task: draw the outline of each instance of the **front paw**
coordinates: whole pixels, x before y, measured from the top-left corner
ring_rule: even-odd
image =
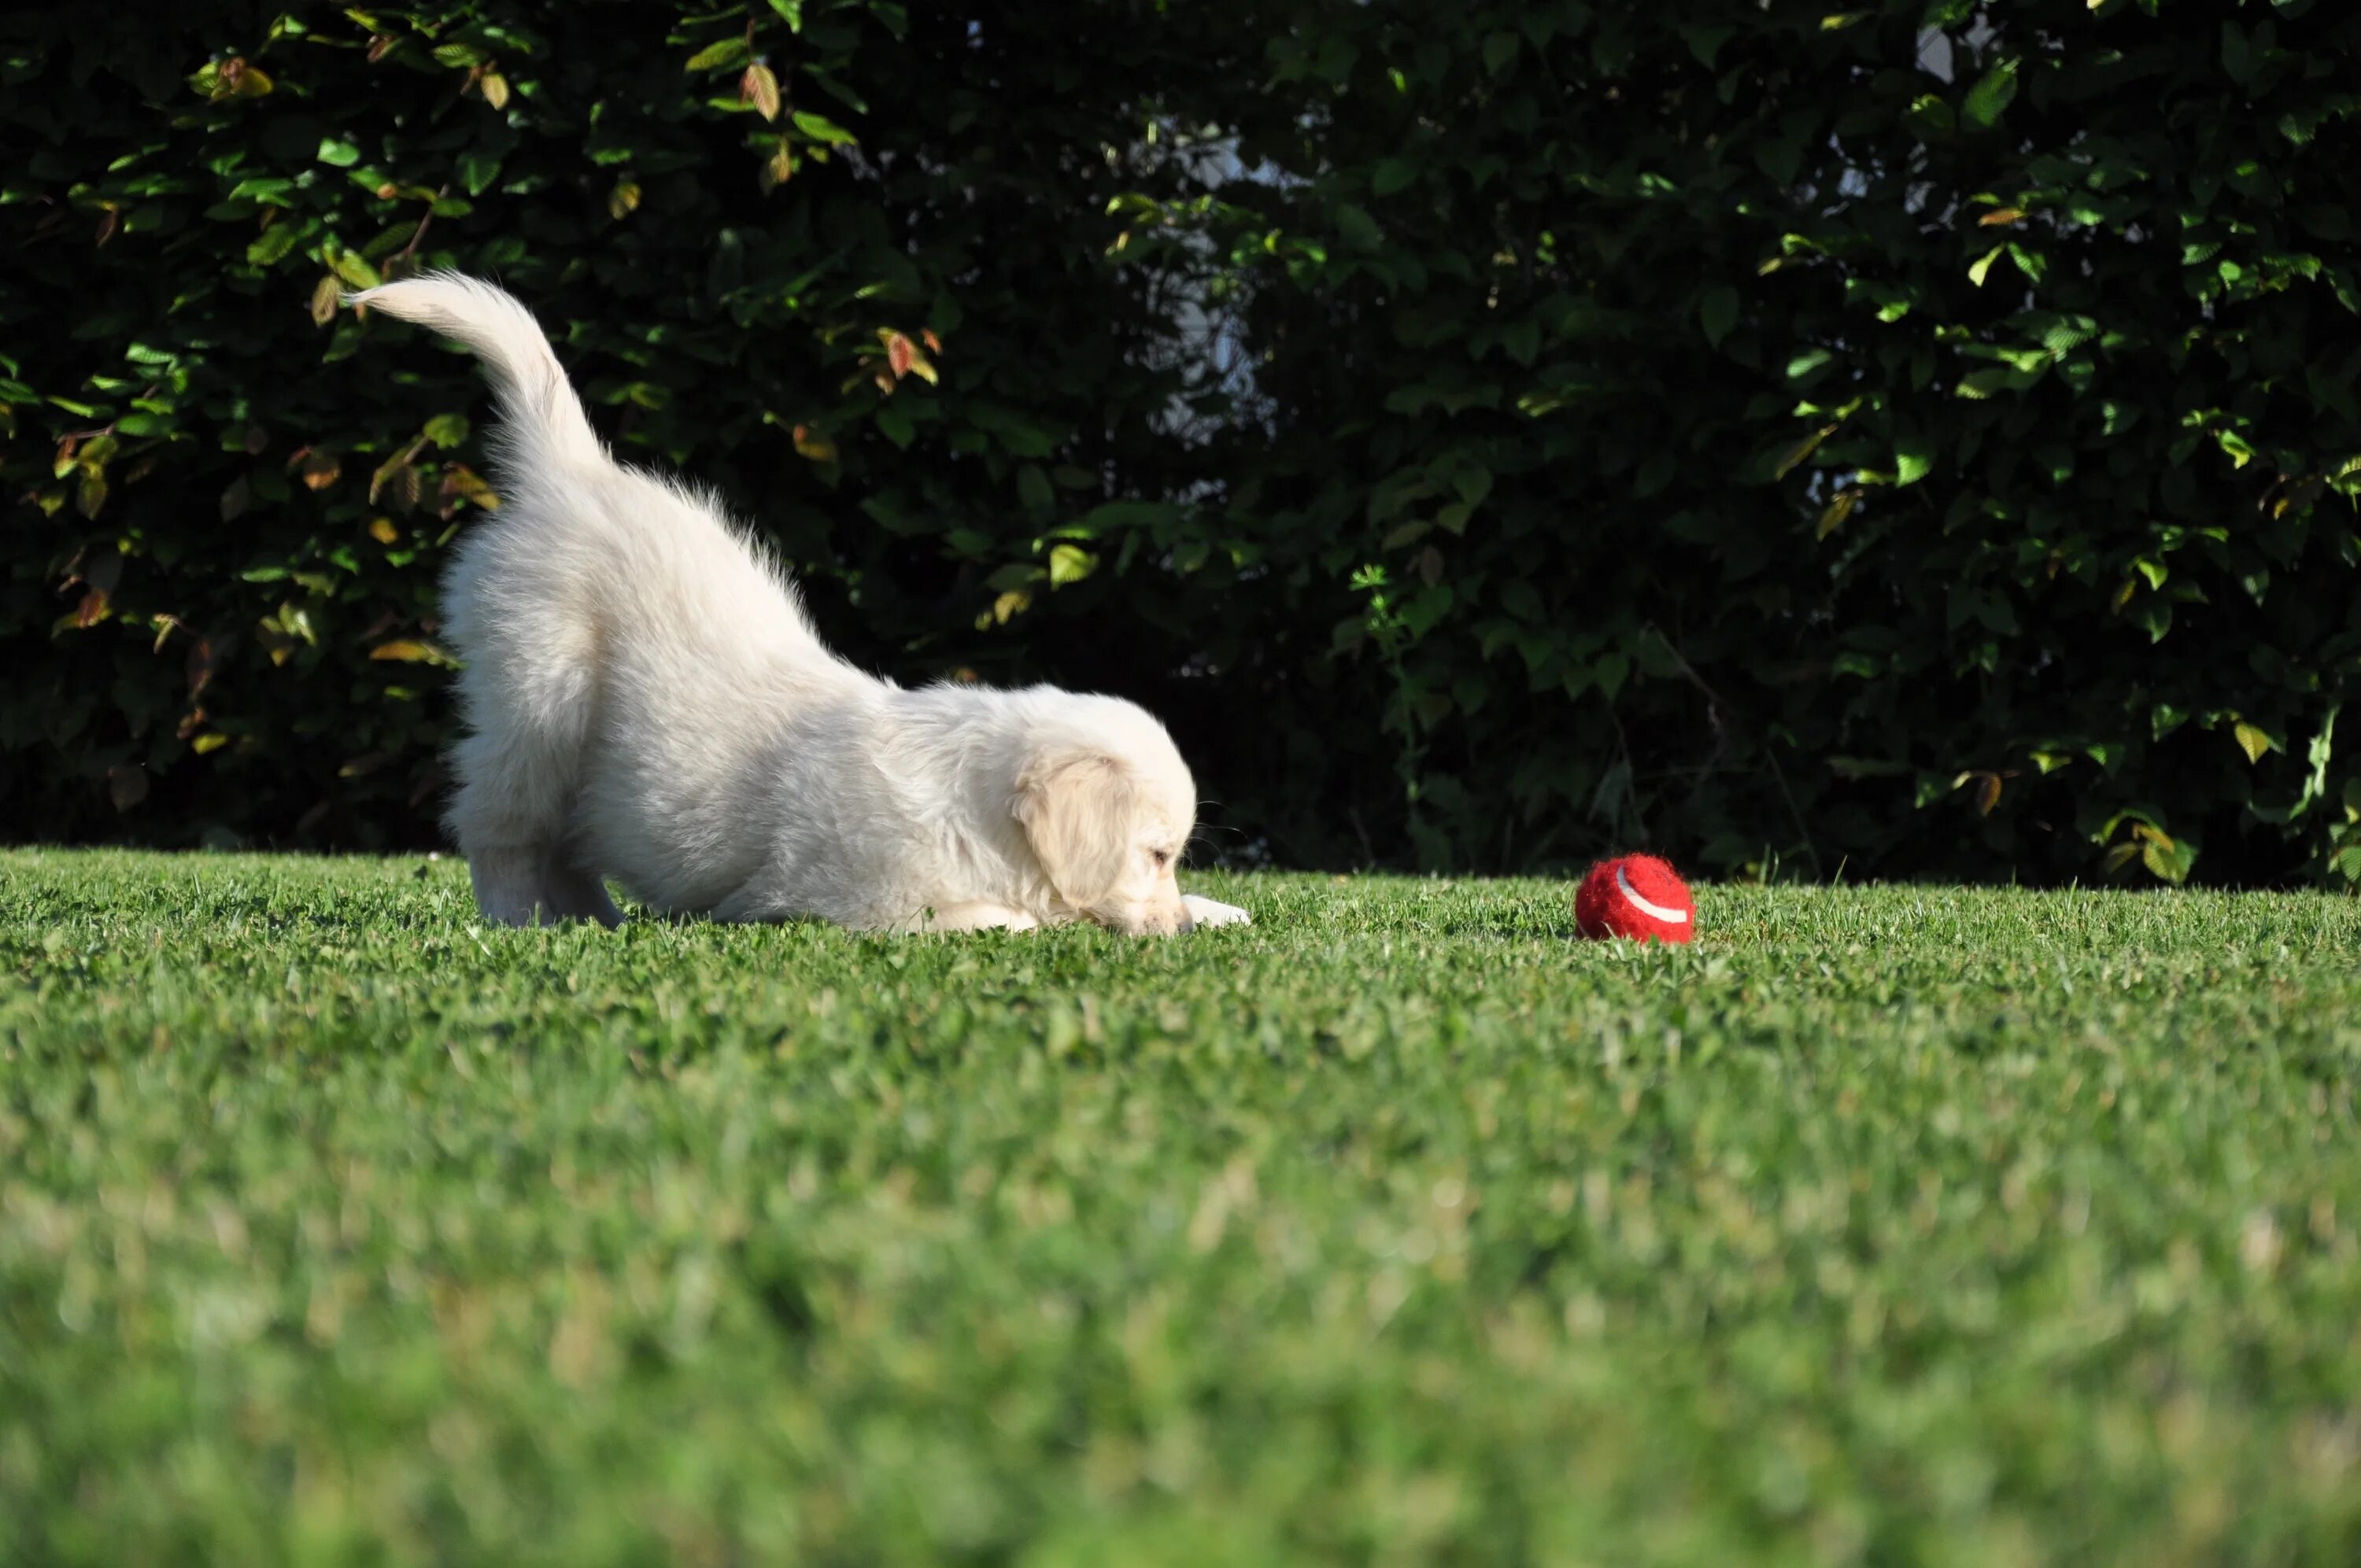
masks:
[[[1200,928],[1232,925],[1249,925],[1253,919],[1246,910],[1192,894],[1182,894],[1182,900],[1195,927]]]

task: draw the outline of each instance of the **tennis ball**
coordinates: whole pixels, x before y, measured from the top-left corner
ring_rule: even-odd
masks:
[[[1691,941],[1695,928],[1695,902],[1685,882],[1667,861],[1653,856],[1634,855],[1612,859],[1594,865],[1581,882],[1576,899],[1576,927],[1583,937],[1598,940],[1611,937],[1683,944]]]

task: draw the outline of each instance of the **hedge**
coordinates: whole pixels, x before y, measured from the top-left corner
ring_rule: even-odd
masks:
[[[429,264],[498,275],[548,323],[620,453],[708,481],[794,564],[835,641],[897,678],[1055,679],[1136,695],[1170,715],[1212,799],[1215,852],[1304,863],[1549,869],[1614,845],[1658,845],[1712,874],[2361,881],[2361,773],[2335,725],[2361,674],[2359,14],[2333,4],[1913,0],[1849,9],[1476,0],[1449,13],[1400,0],[908,8],[883,0],[774,0],[725,8],[448,2],[313,14],[197,4],[118,37],[63,12],[2,22],[13,258],[0,269],[2,466],[0,818],[16,837],[374,846],[430,838],[448,719],[431,587],[441,552],[496,502],[473,367],[414,331],[334,311],[336,289]]]

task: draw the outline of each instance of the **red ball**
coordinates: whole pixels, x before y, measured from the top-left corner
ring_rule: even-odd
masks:
[[[1683,944],[1692,940],[1696,926],[1695,902],[1686,884],[1668,862],[1654,856],[1634,855],[1609,860],[1593,866],[1582,881],[1576,900],[1576,925],[1582,937],[1597,939],[1611,937]]]

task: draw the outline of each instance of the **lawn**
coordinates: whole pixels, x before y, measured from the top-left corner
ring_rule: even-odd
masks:
[[[2317,895],[1708,887],[1693,949],[1573,943],[1567,885],[1292,876],[1195,879],[1259,923],[1164,942],[1086,931],[875,940],[816,927],[479,929],[459,865],[441,861],[0,852],[0,1559],[57,1563],[2353,1563],[2361,1552],[2361,901]]]

